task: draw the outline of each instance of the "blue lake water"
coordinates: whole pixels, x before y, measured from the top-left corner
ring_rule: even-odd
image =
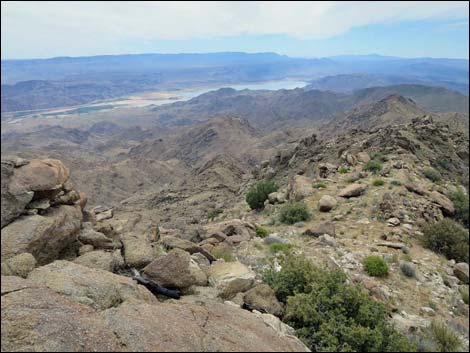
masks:
[[[205,93],[223,88],[232,88],[238,90],[242,90],[246,89],[253,90],[269,90],[292,89],[305,87],[308,83],[303,81],[285,80],[278,80],[276,81],[269,81],[253,83],[241,84],[230,84],[213,87],[199,88],[193,89],[181,90],[174,93],[180,98],[176,99],[168,99],[156,101],[152,102],[153,105],[160,105],[182,101],[186,101],[190,99]]]

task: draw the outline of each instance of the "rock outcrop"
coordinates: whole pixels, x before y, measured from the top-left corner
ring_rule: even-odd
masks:
[[[346,187],[338,193],[338,196],[346,198],[355,197],[357,197],[363,194],[366,189],[366,186],[359,184],[355,183]]]
[[[318,205],[319,210],[322,212],[328,212],[335,208],[337,204],[337,203],[336,199],[332,196],[327,195],[323,195],[320,199]]]
[[[276,318],[269,315],[253,314],[248,311],[208,299],[194,302],[190,300],[172,301],[155,304],[151,302],[129,298],[125,302],[106,308],[101,306],[98,311],[87,305],[80,303],[72,296],[58,292],[56,288],[50,289],[38,283],[16,277],[2,277],[1,323],[2,327],[1,351],[141,351],[145,352],[160,351],[183,351],[187,352],[200,351],[265,351],[308,352],[308,348],[283,324]]]
[[[256,276],[256,274],[246,266],[239,262],[228,262],[218,261],[212,264],[208,272],[209,276],[209,284],[212,286],[217,288],[220,292],[220,296],[225,299],[230,299],[238,293],[243,292],[249,289],[253,286]]]
[[[190,254],[183,250],[176,248],[167,253],[168,254],[157,259],[145,267],[143,271],[145,276],[164,287],[183,289],[187,288],[193,285],[207,285],[207,277],[194,260],[192,260]]]
[[[262,312],[264,312],[278,316],[281,315],[283,309],[281,305],[277,299],[273,290],[266,284],[260,284],[249,290],[243,295],[243,299],[244,303],[248,305],[253,309]]]
[[[22,216],[2,229],[1,232],[1,253],[2,261],[19,254],[26,252],[31,253],[36,259],[39,265],[45,264],[59,258],[61,253],[76,242],[76,236],[80,229],[82,215],[79,207],[75,206],[61,205],[50,209],[43,215]]]
[[[31,201],[45,200],[49,203],[56,204],[65,203],[69,199],[63,197],[69,193],[77,193],[66,185],[70,172],[59,160],[51,159],[23,161],[19,164],[18,159],[8,159],[1,162],[1,194],[2,198],[1,205],[1,226],[2,228],[21,215]],[[79,197],[72,202],[78,201]]]
[[[2,276],[1,298],[1,351],[55,351],[59,352],[76,351],[121,351],[122,347],[111,330],[107,326],[104,321],[93,309],[86,305],[80,304],[41,285],[16,277]]]
[[[42,265],[58,259],[66,252],[76,245],[76,236],[80,229],[82,219],[81,196],[72,186],[69,180],[70,172],[60,161],[53,159],[34,159],[30,161],[16,158],[2,160],[1,167],[2,178],[1,185],[1,252],[2,262],[21,254],[28,253],[34,257],[38,265]]]
[[[278,332],[268,325],[260,318],[244,310],[209,300],[204,300],[196,303],[181,301],[170,301],[156,305],[152,305],[145,303],[125,303],[116,308],[112,308],[103,312],[102,316],[110,330],[116,334],[122,346],[135,351],[251,351],[309,351],[297,338]]]
[[[74,263],[61,260],[49,264],[35,269],[29,274],[28,279],[38,285],[44,285],[56,292],[68,297],[73,301],[90,306],[98,310],[102,310],[113,307],[127,300],[142,300],[151,303],[156,303],[158,302],[151,292],[144,287],[137,284],[131,279],[126,277],[114,274],[104,270],[94,269]]]

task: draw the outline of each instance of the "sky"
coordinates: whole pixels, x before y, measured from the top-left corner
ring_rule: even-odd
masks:
[[[130,2],[44,1],[1,1],[1,59],[44,58],[62,56],[79,56],[140,53],[200,53],[230,51],[257,52],[274,52],[295,57],[322,57],[340,55],[378,54],[405,57],[430,57],[469,58],[469,2],[448,1],[340,2],[331,1],[301,2],[185,2],[181,1],[171,2],[141,1]]]

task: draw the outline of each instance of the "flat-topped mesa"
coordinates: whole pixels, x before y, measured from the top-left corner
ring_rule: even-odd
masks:
[[[10,158],[1,160],[1,251],[2,261],[23,253],[31,253],[41,265],[59,258],[60,253],[76,241],[76,235],[80,229],[83,215],[82,211],[86,203],[86,195],[77,191],[69,180],[70,171],[61,161],[53,159],[34,159],[29,161],[19,158]]]

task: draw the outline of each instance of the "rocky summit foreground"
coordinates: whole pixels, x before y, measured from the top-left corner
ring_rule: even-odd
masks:
[[[1,209],[2,217],[1,246],[2,250],[1,331],[1,351],[308,351],[307,347],[295,336],[295,332],[270,313],[250,312],[227,300],[255,285],[255,274],[243,264],[218,261],[200,245],[168,235],[161,239],[157,228],[148,227],[144,232],[128,226],[118,229],[106,222],[106,210],[85,211],[86,195],[75,190],[69,179],[69,170],[58,160],[34,160],[11,159],[2,161]],[[181,289],[186,295],[180,300],[158,298],[146,288],[129,277],[119,274],[130,266],[140,268],[148,277],[163,285]],[[246,230],[245,239],[253,237],[252,230]],[[164,247],[171,250],[165,255]],[[225,300],[218,299],[221,292]]]

